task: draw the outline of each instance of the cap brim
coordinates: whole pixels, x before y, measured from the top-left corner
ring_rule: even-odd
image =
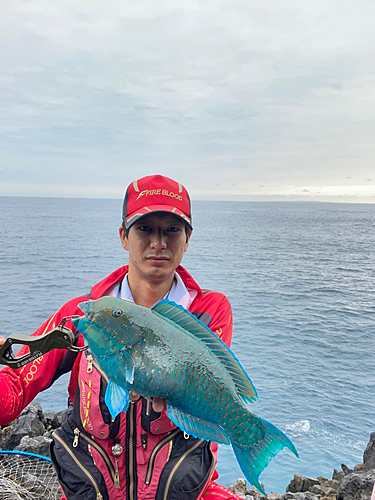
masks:
[[[191,220],[186,214],[177,208],[170,205],[150,205],[139,209],[135,212],[127,216],[124,220],[126,229],[128,229],[138,220],[142,217],[150,213],[161,212],[167,212],[172,213],[180,217],[188,224],[191,229],[193,229],[192,225]]]

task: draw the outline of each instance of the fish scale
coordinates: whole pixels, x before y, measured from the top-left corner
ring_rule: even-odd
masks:
[[[151,310],[127,301],[111,297],[105,297],[81,305],[85,314],[83,318],[73,320],[74,324],[83,335],[100,368],[106,373],[109,379],[105,400],[113,417],[121,411],[126,411],[129,401],[128,391],[132,390],[146,397],[160,397],[168,400],[168,415],[180,429],[195,437],[227,444],[231,443],[239,464],[247,479],[265,494],[259,480],[260,474],[274,456],[286,446],[298,456],[294,446],[287,436],[272,424],[262,419],[248,409],[245,403],[256,401],[257,396],[254,386],[229,348],[198,319],[180,306],[165,300],[155,305]]]

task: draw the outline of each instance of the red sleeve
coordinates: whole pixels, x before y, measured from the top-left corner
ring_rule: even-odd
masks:
[[[210,315],[212,316],[212,320],[209,326],[210,329],[223,340],[223,342],[230,348],[231,344],[233,328],[233,321],[231,309],[231,306],[228,300],[224,295],[219,295],[222,297],[220,302],[216,302],[216,307],[211,307]]]
[[[35,398],[38,393],[48,388],[62,363],[65,356],[69,351],[65,349],[54,349],[46,354],[18,369],[13,369],[6,366],[0,372],[0,425],[5,425],[11,422],[20,415],[21,411]],[[69,302],[57,311],[40,327],[31,336],[40,336],[50,331],[58,325],[63,317],[81,313],[76,305],[84,298],[80,298]],[[28,352],[28,346],[23,346],[18,355],[22,355]],[[71,324],[67,323],[66,327],[73,328]]]

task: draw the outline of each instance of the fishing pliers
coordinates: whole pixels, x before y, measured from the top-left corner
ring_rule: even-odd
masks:
[[[79,347],[72,345],[76,342],[76,337],[72,330],[65,326],[66,322],[74,317],[70,316],[62,319],[58,326],[42,336],[33,337],[14,333],[8,337],[0,348],[0,364],[6,365],[14,369],[18,369],[31,362],[50,351],[54,349],[68,349],[75,352],[83,351],[87,347]],[[29,352],[19,357],[14,354],[13,348],[14,346],[27,345],[29,348]]]

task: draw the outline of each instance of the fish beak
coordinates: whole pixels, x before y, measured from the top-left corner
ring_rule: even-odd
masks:
[[[89,302],[87,301],[85,302],[81,302],[83,303],[78,304],[78,307],[83,311],[81,312],[87,313],[88,316],[89,312]]]
[[[84,316],[82,316],[76,315],[71,318],[71,321],[73,325],[77,330],[78,328],[79,321],[84,319]]]
[[[73,316],[72,320],[71,320],[73,325],[80,333],[84,333],[90,324],[90,322],[87,318],[89,314],[89,301],[88,301],[78,304],[78,306],[82,311],[85,314],[82,316],[78,316],[80,315]]]

